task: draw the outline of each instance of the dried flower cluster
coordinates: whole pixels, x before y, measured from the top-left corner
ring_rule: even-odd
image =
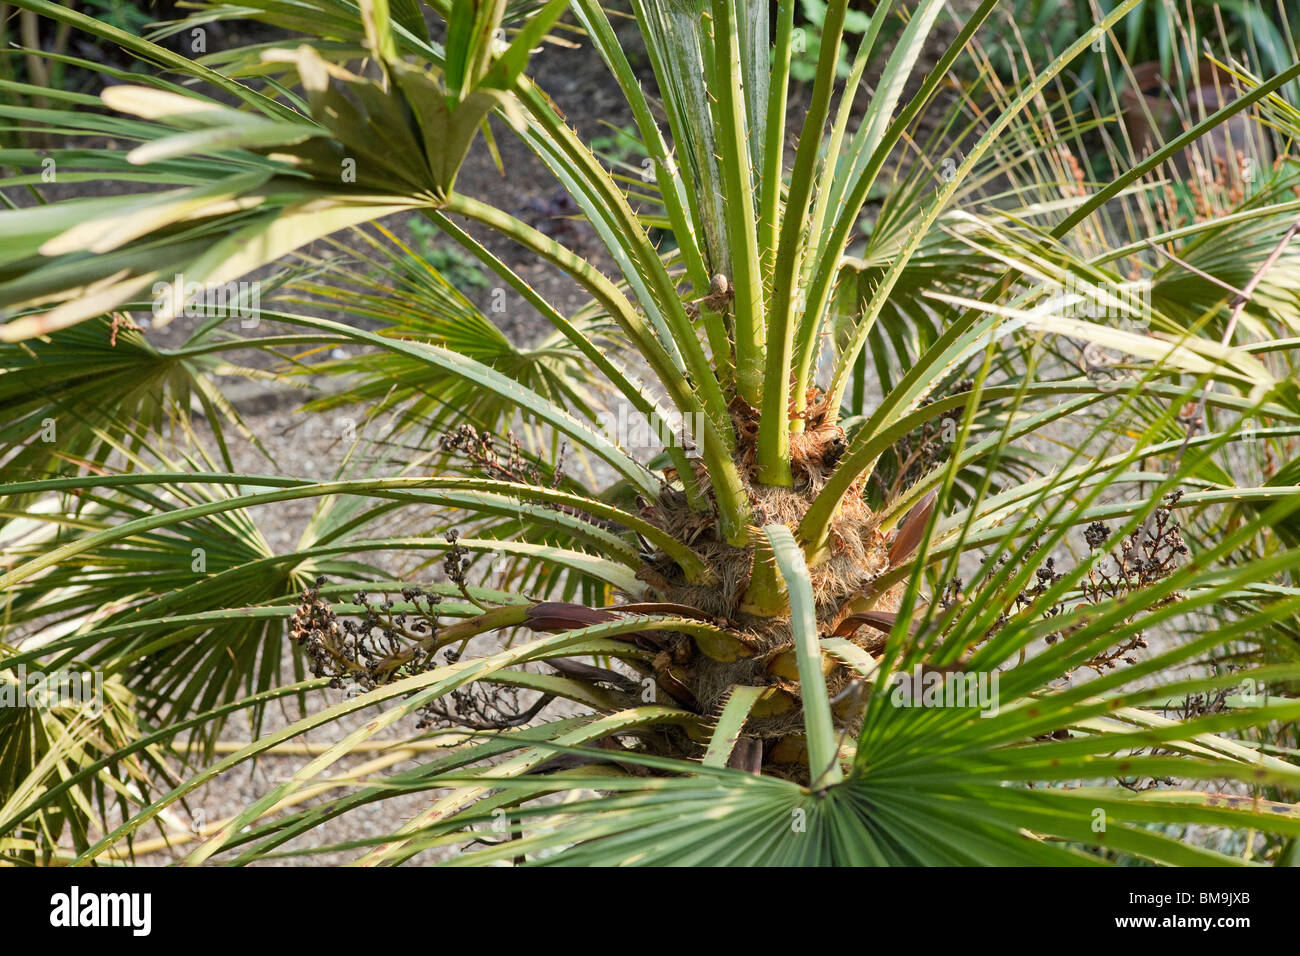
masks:
[[[359,619],[339,620],[331,605],[320,597],[325,578],[318,578],[315,585],[304,590],[298,607],[290,622],[290,637],[303,648],[315,676],[331,678],[330,686],[338,688],[349,682],[366,691],[386,683],[428,670],[435,665],[437,626],[436,606],[441,602],[441,595],[427,593],[419,587],[402,589],[402,598],[412,606],[412,610],[397,610],[391,598],[373,602],[366,591],[357,592],[353,600],[363,611]]]
[[[510,430],[506,434],[506,450],[504,455],[497,450],[497,437],[488,432],[477,432],[472,426],[463,425],[440,437],[439,444],[441,450],[448,453],[459,453],[478,466],[486,476],[493,479],[528,484],[540,487],[559,487],[563,480],[564,446],[560,450],[558,459],[549,480],[545,480],[537,462],[525,454],[517,437]]]
[[[1183,493],[1176,491],[1167,495],[1150,519],[1126,537],[1090,569],[1080,584],[1085,603],[1095,605],[1110,600],[1122,600],[1125,596],[1155,584],[1173,573],[1180,557],[1188,552],[1172,510]],[[1040,597],[1066,576],[1058,570],[1055,558],[1048,555],[1035,571],[1032,582],[1007,601],[1007,610],[997,618],[992,629],[994,634],[1016,617],[1028,611]],[[1082,665],[1099,672],[1115,668],[1120,663],[1136,664],[1135,653],[1148,645],[1139,631],[1134,636],[1095,656]],[[1111,530],[1103,522],[1092,522],[1082,534],[1090,551],[1099,551],[1111,540]],[[965,600],[964,581],[955,577],[945,588],[938,604],[945,610]],[[1057,617],[1070,609],[1063,600],[1041,611],[1045,618]],[[1179,599],[1178,593],[1171,593],[1152,605],[1144,605],[1144,611],[1162,607]],[[986,583],[1011,560],[1003,553],[985,578]],[[1046,635],[1044,643],[1053,644],[1069,636],[1068,629]]]
[[[1117,599],[1167,578],[1176,570],[1179,558],[1189,553],[1172,510],[1182,495],[1181,490],[1168,494],[1150,519],[1121,541],[1117,548],[1091,568],[1081,586],[1088,604],[1096,604],[1108,599]],[[1119,660],[1131,664],[1137,662],[1133,652],[1147,647],[1141,632],[1092,659],[1085,665],[1096,670],[1113,669]],[[1100,522],[1095,522],[1085,530],[1085,540],[1091,549],[1096,550],[1109,539],[1109,529]],[[1167,605],[1179,598],[1174,592],[1146,609],[1150,610]]]
[[[520,696],[531,692],[503,684],[485,684],[477,682],[461,687],[421,708],[417,727],[422,730],[431,727],[445,728],[458,727],[479,730],[499,730],[523,725],[539,714],[555,697],[551,694],[542,694],[530,703],[525,703]]]
[[[1176,707],[1168,707],[1166,711],[1173,711],[1182,722],[1223,712],[1229,708],[1227,702],[1231,689],[1222,689],[1204,694],[1190,694]],[[1116,777],[1116,782],[1126,789],[1136,792],[1140,792],[1157,789],[1162,786],[1175,788],[1179,785],[1173,778],[1161,777],[1132,778]],[[1154,747],[1132,751],[1129,756],[1147,756],[1154,757],[1176,753],[1163,748]]]
[[[444,556],[443,569],[447,579],[457,586],[463,595],[473,603],[477,604],[470,594],[467,576],[470,563],[469,550],[459,543],[459,532],[453,528],[447,532],[445,536],[449,546]]]
[[[1228,698],[1233,692],[1234,688],[1222,688],[1203,694],[1188,694],[1180,705],[1174,709],[1179,719],[1184,721],[1228,711]]]

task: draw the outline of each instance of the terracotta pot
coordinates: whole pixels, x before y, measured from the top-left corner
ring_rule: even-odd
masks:
[[[1145,156],[1241,95],[1234,86],[1232,77],[1209,61],[1201,60],[1198,64],[1198,72],[1182,103],[1170,98],[1177,95],[1178,75],[1165,76],[1158,62],[1143,63],[1132,68],[1137,88],[1127,87],[1120,95],[1123,120],[1134,148],[1140,156]],[[1217,176],[1216,159],[1221,159],[1242,178],[1248,178],[1248,171],[1272,160],[1272,151],[1268,138],[1253,120],[1244,113],[1235,116],[1173,157],[1174,166],[1183,177],[1202,168],[1213,176]]]

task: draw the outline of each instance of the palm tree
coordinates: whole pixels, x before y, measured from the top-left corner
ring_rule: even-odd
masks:
[[[379,711],[202,838],[188,860],[256,861],[349,811],[401,794],[428,793],[426,809],[360,849],[362,862],[388,864],[477,839],[458,862],[988,864],[1291,862],[1295,853],[1294,687],[1299,604],[1295,466],[1240,477],[1293,449],[1300,418],[1295,376],[1297,165],[1284,157],[1222,208],[1181,223],[1158,172],[1212,128],[1258,107],[1289,146],[1283,88],[1300,65],[1262,81],[1237,64],[1242,94],[1148,155],[1115,139],[1113,122],[1069,114],[1065,70],[1139,2],[1125,0],[1059,57],[1005,89],[972,40],[997,0],[981,1],[927,72],[917,66],[945,4],[880,5],[841,84],[836,73],[848,2],[830,2],[802,123],[791,117],[796,4],[715,0],[631,0],[657,90],[648,94],[608,13],[596,0],[310,0],[207,5],[157,38],[238,15],[298,34],[191,59],[44,0],[16,6],[121,48],[144,64],[95,98],[44,88],[47,107],[5,105],[0,113],[64,144],[45,152],[2,150],[10,187],[37,186],[50,159],[60,180],[139,184],[117,195],[34,203],[0,213],[5,417],[5,672],[102,674],[104,708],[0,709],[0,853],[19,862],[121,859],[182,800],[223,772],[373,707]],[[294,359],[287,372],[328,390],[312,407],[370,406],[370,430],[324,482],[235,470],[226,433],[254,438],[212,377],[264,374],[223,357],[247,348]],[[647,163],[638,177],[595,155],[526,69],[563,22],[598,54],[627,100]],[[592,254],[457,188],[457,175],[478,138],[518,137],[562,187],[598,240]],[[424,217],[554,328],[537,347],[515,346],[470,299],[377,220],[399,213]],[[259,531],[254,509],[299,501],[317,508],[297,549],[276,554]],[[589,303],[567,315],[501,254],[500,239],[578,286]],[[411,770],[339,767],[387,732],[403,739]],[[163,325],[183,312],[205,318],[180,349],[154,347],[132,315]],[[348,688],[281,730],[260,729],[268,704]],[[255,732],[236,748],[217,746],[230,716],[248,712]],[[188,435],[196,408],[213,432],[215,454],[166,434]],[[1077,158],[1097,143],[1114,176],[1094,183]],[[418,572],[394,578],[384,555],[416,555]],[[902,21],[887,51],[882,27]]]

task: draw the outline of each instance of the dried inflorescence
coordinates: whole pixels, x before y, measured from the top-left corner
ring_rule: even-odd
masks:
[[[1178,557],[1189,553],[1172,510],[1182,496],[1181,490],[1168,494],[1149,520],[1129,534],[1111,554],[1112,568],[1108,569],[1103,561],[1089,574],[1088,592],[1099,600],[1153,584],[1169,576],[1176,569]],[[1109,539],[1109,530],[1100,522],[1094,522],[1085,533],[1085,539],[1093,549]]]
[[[1121,601],[1128,595],[1152,586],[1170,576],[1177,567],[1179,558],[1189,553],[1172,510],[1183,493],[1176,491],[1166,496],[1149,520],[1124,538],[1088,570],[1080,585],[1085,604],[1094,605],[1111,600]],[[1030,584],[1010,598],[1004,611],[995,621],[991,632],[995,633],[1018,616],[1028,612],[1042,596],[1066,576],[1058,568],[1054,557],[1047,556],[1036,570]],[[1119,663],[1136,664],[1136,652],[1148,646],[1140,631],[1132,636],[1086,661],[1083,665],[1098,672],[1115,668]],[[1090,551],[1096,552],[1106,547],[1111,539],[1111,530],[1098,520],[1085,527],[1083,538]],[[965,599],[963,580],[955,578],[946,586],[939,603],[945,610]],[[1039,611],[1048,620],[1072,608],[1064,600]],[[1143,610],[1152,610],[1178,600],[1179,594],[1171,593],[1155,603],[1143,606]],[[1053,644],[1070,636],[1071,628],[1045,635],[1044,643]],[[985,579],[990,580],[1011,558],[1001,554]],[[1037,544],[1030,551],[1038,551]]]
[[[471,562],[468,549],[459,543],[459,531],[452,529],[445,533],[445,538],[449,545],[444,555],[443,570],[448,580],[455,584],[464,596],[473,603],[479,603],[470,595],[467,574]]]
[[[414,586],[402,589],[401,596],[411,607],[399,609],[391,599],[373,600],[367,592],[357,591],[353,602],[363,610],[359,620],[340,620],[332,606],[320,594],[325,578],[318,578],[315,585],[304,590],[290,624],[290,637],[303,648],[315,677],[329,677],[333,689],[350,685],[363,692],[441,666],[436,654],[441,648],[446,662],[455,662],[464,648],[448,646],[456,641],[452,635],[440,643],[437,610],[442,596]],[[418,728],[459,726],[474,729],[502,729],[527,723],[555,698],[546,693],[525,706],[518,689],[503,685],[474,683],[460,688],[420,708]],[[453,533],[446,561],[448,576],[464,588],[464,549],[456,545]]]
[[[458,688],[442,698],[431,702],[420,709],[417,729],[462,727],[477,730],[499,730],[523,725],[532,719],[554,699],[554,695],[544,694],[526,705],[520,695],[531,693],[509,685],[472,683]]]
[[[1174,711],[1182,722],[1197,718],[1225,712],[1229,709],[1228,700],[1235,688],[1222,688],[1203,694],[1189,694],[1185,696],[1184,700]]]
[[[504,454],[498,451],[498,438],[487,431],[478,432],[470,425],[463,425],[440,437],[439,448],[446,453],[459,453],[478,466],[488,478],[545,487],[558,488],[563,481],[564,447],[560,449],[557,462],[549,478],[545,479],[537,462],[526,455],[519,440],[511,430],[506,433]]]
[[[1103,522],[1098,521],[1090,524],[1084,531],[1084,539],[1090,550],[1094,550],[1102,546],[1109,538],[1111,531]]]
[[[347,619],[340,621],[331,605],[320,596],[324,577],[302,592],[299,605],[290,622],[290,637],[303,648],[315,676],[331,678],[330,686],[338,688],[349,682],[364,691],[435,667],[438,631],[436,607],[441,601],[441,595],[427,593],[419,587],[406,588],[401,591],[403,599],[412,605],[412,610],[397,610],[391,598],[373,602],[366,591],[357,592],[353,600],[363,611],[359,620]]]
[[[464,626],[467,622],[440,627],[438,619],[443,596],[414,586],[401,589],[402,607],[387,597],[373,598],[365,591],[356,592],[352,601],[361,612],[358,619],[340,619],[333,606],[320,594],[325,578],[318,578],[314,585],[305,589],[290,623],[290,637],[303,648],[315,677],[328,677],[332,688],[351,686],[363,692],[458,661],[470,639],[485,628]],[[419,727],[456,726],[474,729],[503,729],[526,724],[554,699],[555,694],[542,694],[526,704],[517,688],[492,682],[463,686],[419,708]],[[561,602],[545,602],[531,606],[526,617],[511,621],[536,631],[553,631],[618,620],[618,613]],[[640,685],[619,673],[567,660],[553,659],[546,662],[557,671],[627,695],[640,692]],[[446,569],[455,584],[466,589],[464,549],[456,544],[456,535],[450,532]],[[649,649],[662,649],[658,634],[637,632],[626,639]],[[684,644],[682,635],[666,634],[665,638]]]
[[[498,452],[499,439],[488,431],[478,432],[469,425],[461,425],[456,429],[441,436],[439,440],[440,450],[450,454],[460,454],[478,467],[486,478],[550,490],[561,489],[567,479],[564,470],[566,444],[560,444],[555,464],[547,472],[535,457],[530,457],[512,431],[506,431],[504,453]],[[578,507],[546,501],[538,501],[529,505],[565,514],[600,528],[617,533],[622,529],[614,523],[594,517]]]
[[[1166,496],[1149,521],[1140,526],[1122,540],[1117,548],[1091,568],[1081,586],[1087,602],[1095,605],[1109,599],[1119,599],[1126,595],[1151,586],[1168,577],[1177,569],[1179,557],[1189,553],[1172,510],[1183,494],[1180,490]],[[1135,652],[1148,646],[1139,631],[1132,637],[1088,661],[1086,666],[1098,671],[1115,668],[1120,661],[1130,664],[1136,663]],[[1085,532],[1085,540],[1094,551],[1109,539],[1109,530],[1101,522],[1094,522]],[[1171,593],[1146,610],[1164,606],[1178,599],[1177,593]]]
[[[1057,584],[1065,575],[1057,570],[1055,558],[1048,556],[1034,573],[1032,581],[1012,597],[1006,610],[995,619],[992,631],[997,632],[1016,616],[1028,610],[1040,596]],[[965,582],[959,577],[955,577],[946,585],[938,603],[945,611],[966,600]],[[987,583],[1011,561],[1010,557],[1002,553],[983,580]],[[1044,616],[1052,617],[1064,613],[1065,605],[1062,601],[1045,609]],[[1053,634],[1046,637],[1046,643],[1054,643],[1059,637]],[[1035,543],[1029,553],[1037,551],[1039,546]],[[984,590],[977,587],[977,592]]]

